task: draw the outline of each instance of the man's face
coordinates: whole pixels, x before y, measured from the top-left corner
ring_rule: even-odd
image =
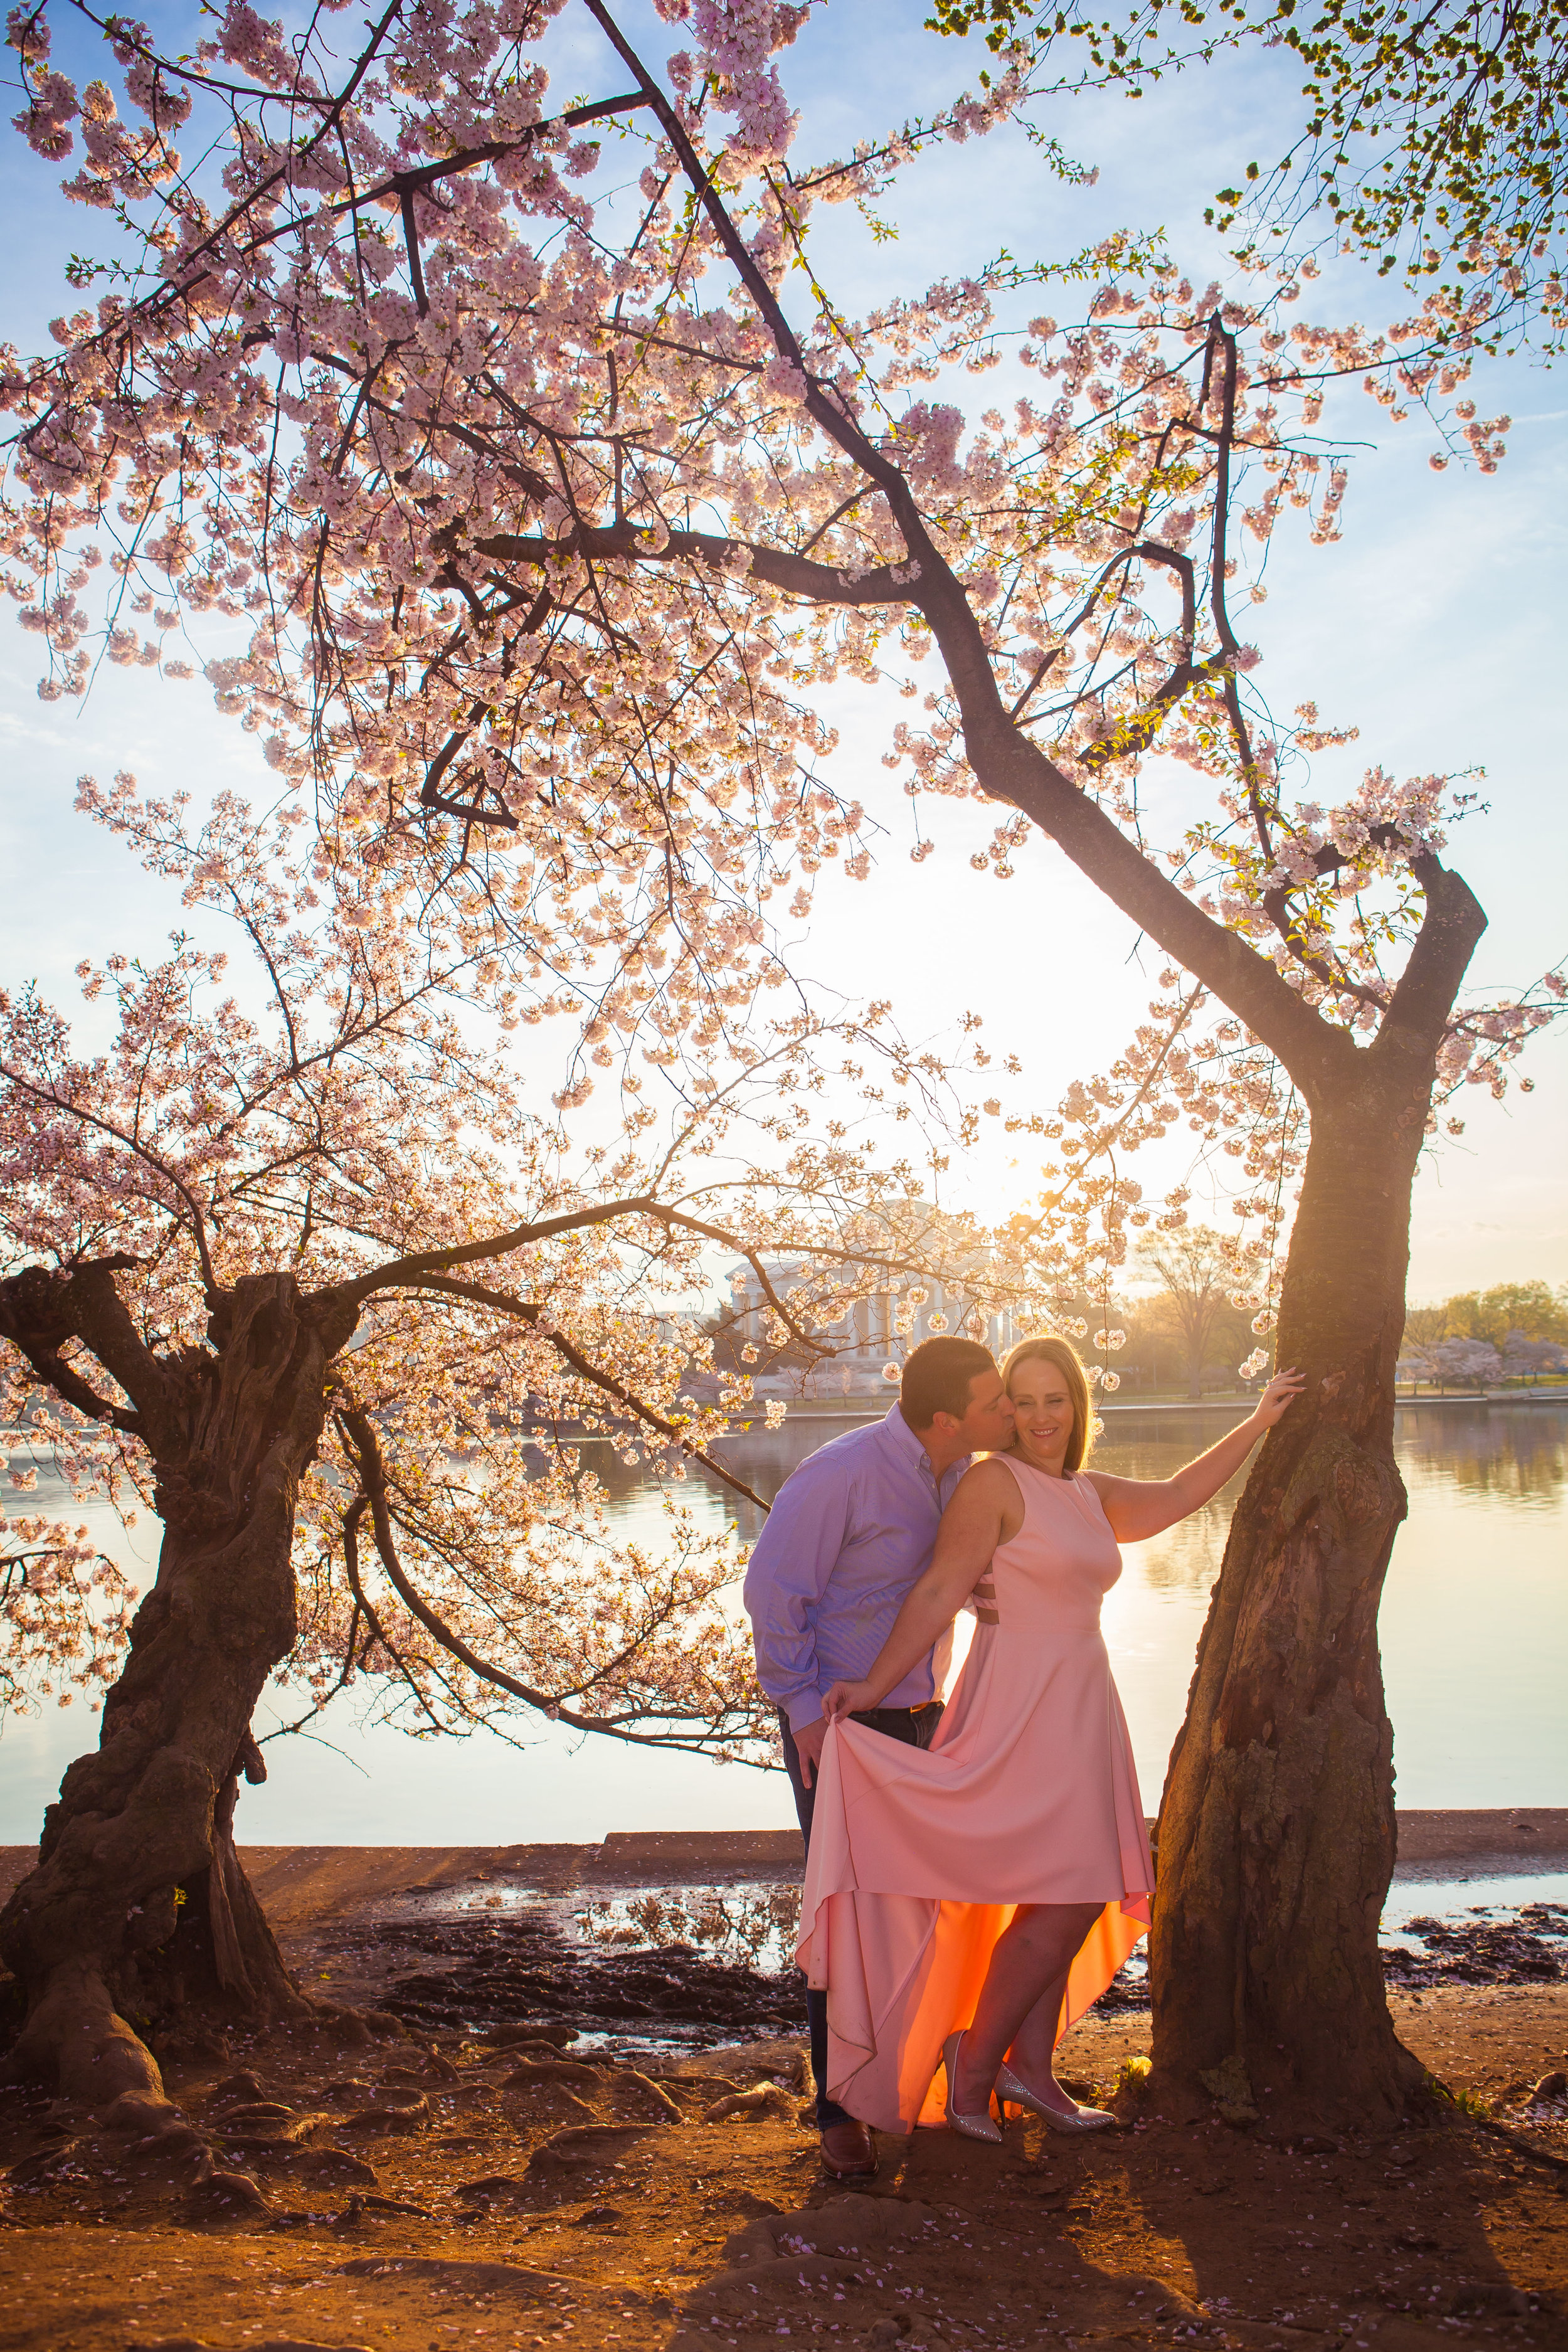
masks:
[[[1012,1440],[1014,1430],[1014,1408],[1006,1393],[1000,1373],[994,1370],[974,1375],[969,1384],[970,1402],[961,1421],[946,1415],[938,1417],[947,1422],[962,1443],[963,1452],[977,1453],[1005,1448]]]

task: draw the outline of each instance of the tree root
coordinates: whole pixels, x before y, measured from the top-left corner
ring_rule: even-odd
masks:
[[[1513,2154],[1562,2175],[1568,2175],[1568,2160],[1540,2147],[1519,2134],[1517,2127],[1486,2117],[1470,2117],[1477,2127],[1502,2139]]]
[[[227,2039],[184,2021],[180,2032],[205,2045],[193,2062],[166,2048],[169,2063],[182,2067],[172,2096],[157,2059],[115,2011],[101,1977],[86,1968],[56,1975],[6,2064],[11,2092],[0,2105],[10,2156],[3,2187],[26,2200],[31,2193],[94,2202],[105,2214],[149,2202],[190,2226],[269,2225],[280,2180],[375,2189],[375,2168],[344,2148],[317,2145],[324,2127],[342,2128],[342,2118],[323,2116],[307,2101],[297,2114],[285,2103],[300,2093],[274,2088],[264,2041],[273,2041],[283,2080],[331,2064],[334,2051],[407,2042],[402,2023],[374,2011],[367,2015],[304,1998],[254,2048],[253,2062],[214,2080],[216,2064],[233,2056]],[[456,2072],[432,2054],[424,2063],[432,2082]]]
[[[91,2109],[103,2129],[153,2133],[178,2113],[168,2095],[158,2057],[116,2007],[100,1970],[86,1961],[56,1970],[0,2065],[0,2085],[53,2083],[60,2098]],[[170,2063],[226,2059],[231,2053],[223,2027],[249,2026],[355,2050],[407,2037],[402,2021],[381,2011],[360,2012],[291,1990],[287,2003],[273,2003],[249,2019],[237,2014],[232,2000],[185,2011],[165,2036],[151,2032]]]
[[[106,2117],[117,2110],[117,2123],[151,2128],[173,2112],[157,2061],[139,2036],[116,2010],[101,1974],[89,1961],[58,1968],[29,2012],[15,2044],[0,2065],[0,2084],[55,2079],[61,2097],[84,2104]]]

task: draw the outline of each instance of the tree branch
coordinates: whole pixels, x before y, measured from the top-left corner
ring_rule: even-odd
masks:
[[[362,1491],[342,1517],[345,1568],[355,1606],[348,1651],[348,1664],[353,1662],[353,1632],[362,1612],[375,1641],[385,1650],[421,1706],[433,1729],[440,1731],[441,1723],[418,1686],[395,1643],[391,1640],[363,1588],[359,1570],[358,1528],[372,1502],[369,1495]],[[346,1680],[347,1664],[338,1685],[340,1688]]]
[[[480,1679],[574,1728],[616,1738],[633,1744],[668,1746],[668,1740],[632,1732],[605,1718],[586,1716],[570,1709],[483,1659],[421,1597],[405,1574],[397,1555],[387,1496],[384,1469],[375,1432],[366,1414],[354,1405],[341,1404],[333,1413],[344,1446],[358,1471],[369,1507],[376,1548],[386,1575],[412,1615],[444,1648]],[[369,1615],[363,1593],[355,1593]]]
[[[626,1215],[666,1215],[653,1200],[634,1196],[523,1223],[489,1237],[444,1249],[417,1253],[389,1262],[352,1282],[338,1286],[340,1295],[356,1305],[380,1289],[406,1286],[425,1274],[501,1256],[563,1234],[589,1229]]]
[[[1426,905],[1421,926],[1371,1051],[1373,1055],[1404,1055],[1413,1051],[1428,1058],[1439,1045],[1473,952],[1487,926],[1486,914],[1463,878],[1428,853],[1412,857],[1412,872],[1426,892]]]
[[[681,1448],[686,1455],[701,1463],[723,1483],[758,1507],[766,1515],[769,1506],[748,1486],[683,1434],[680,1425],[665,1418],[647,1404],[613,1374],[597,1366],[558,1329],[547,1324],[546,1310],[539,1305],[482,1286],[435,1274],[417,1278],[410,1286],[470,1300],[534,1326],[562,1358],[583,1378],[615,1398],[639,1420]]]
[[[43,1382],[86,1416],[142,1439],[156,1453],[167,1400],[167,1381],[160,1364],[142,1340],[113,1284],[114,1273],[135,1266],[136,1259],[119,1255],[58,1273],[35,1265],[0,1282],[0,1335],[13,1342]],[[132,1412],[100,1396],[60,1358],[59,1349],[71,1339],[80,1339],[134,1402]]]
[[[733,1249],[751,1265],[769,1304],[796,1339],[820,1354],[827,1353],[795,1318],[774,1287],[756,1251],[726,1230],[647,1196],[631,1196],[514,1227],[497,1235],[443,1250],[419,1253],[394,1261],[339,1288],[339,1295],[356,1305],[378,1289],[412,1285],[426,1274],[502,1256],[567,1232],[585,1230],[627,1216],[643,1216]]]
[[[908,504],[908,491],[900,471],[883,456],[842,408],[819,387],[806,370],[800,344],[770,284],[747,247],[695,149],[676,110],[616,24],[603,0],[584,0],[589,11],[634,75],[731,261],[783,354],[799,367],[807,383],[806,408],[828,436],[892,498]]]
[[[1279,1058],[1310,1101],[1356,1051],[1351,1040],[1308,1008],[1267,960],[1189,900],[1085,792],[1078,787],[1010,719],[1001,700],[984,637],[962,585],[940,557],[924,562],[918,600],[940,647],[958,698],[968,760],[987,795],[1016,806],[1047,834],[1109,898],[1236,1012]]]
[[[417,314],[422,319],[428,315],[429,304],[424,278],[417,226],[415,215],[413,188],[405,184],[399,190],[400,209],[412,285]]]
[[[808,561],[804,556],[708,533],[672,531],[662,544],[655,544],[647,530],[627,522],[606,526],[578,525],[557,539],[501,534],[469,542],[476,552],[490,559],[540,567],[568,553],[604,560],[627,556],[640,562],[659,563],[695,559],[714,569],[722,569],[739,546],[749,554],[751,577],[818,604],[858,605],[908,604],[916,601],[916,578],[910,565],[880,565],[853,578],[846,570]]]

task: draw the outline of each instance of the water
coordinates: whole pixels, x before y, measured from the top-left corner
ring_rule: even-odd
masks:
[[[673,1948],[774,1973],[794,1960],[801,1904],[799,1884],[759,1881],[721,1885],[679,1885],[560,1905],[584,1943],[598,1950]],[[1434,1916],[1462,1934],[1477,1928],[1531,1929],[1561,1968],[1568,1961],[1568,1874],[1559,1871],[1532,1876],[1396,1878],[1380,1917],[1380,1941],[1406,1953],[1424,1957]],[[1121,1981],[1135,1990],[1147,1982],[1147,1948],[1141,1945],[1124,1966]]]
[[[798,1939],[800,1889],[794,1884],[760,1881],[721,1885],[680,1885],[605,1896],[575,1908],[571,1916],[583,1941],[595,1948],[677,1946],[697,1949],[730,1963],[775,1973],[793,1960]]]
[[[583,2045],[616,2041],[631,2020],[633,2040],[644,2046],[677,2047],[718,2030],[686,2018],[656,2024],[644,2016],[649,1979],[637,1965],[657,1953],[698,1989],[707,1962],[773,1978],[794,1964],[802,1891],[794,1873],[768,1876],[718,1884],[680,1882],[550,1894],[516,1882],[479,1894],[470,1887],[408,1895],[382,1906],[370,1940],[363,1919],[325,1934],[319,1956],[333,1964],[320,1980],[342,1985],[344,1961],[358,1977],[358,1993],[398,2010],[399,1979],[412,1969],[434,1967],[443,1980],[437,1997],[448,2017],[456,2010],[478,2025],[512,2021],[496,1997],[507,1988],[506,1957],[521,1954],[530,1973],[563,1960],[553,1992],[529,1997],[583,2030]],[[1419,1992],[1439,1983],[1559,1984],[1568,1969],[1568,1873],[1419,1878],[1413,1865],[1391,1888],[1380,1927],[1390,1980],[1398,1989]],[[1147,1950],[1141,1946],[1126,1964],[1108,2001],[1112,2011],[1147,2000]],[[574,1952],[590,1955],[596,1965],[593,1982],[569,1979]],[[616,1984],[632,2000],[617,2023]],[[431,1995],[425,1978],[412,1990],[423,2004]]]
[[[1409,1516],[1396,1540],[1379,1618],[1387,1703],[1394,1728],[1398,1803],[1408,1808],[1563,1805],[1568,1796],[1568,1409],[1500,1404],[1401,1409],[1395,1447],[1409,1495]],[[1197,1638],[1239,1479],[1198,1515],[1146,1545],[1125,1548],[1126,1572],[1107,1604],[1103,1620],[1151,1811],[1185,1702]],[[1215,1417],[1145,1416],[1111,1423],[1095,1459],[1103,1468],[1140,1477],[1164,1476],[1215,1436]]]
[[[1395,1442],[1411,1503],[1386,1584],[1381,1627],[1401,1804],[1409,1808],[1568,1804],[1568,1407],[1501,1402],[1401,1408]],[[242,1795],[238,1831],[245,1843],[452,1844],[595,1840],[610,1830],[781,1828],[794,1820],[784,1776],[570,1738],[557,1727],[524,1725],[521,1750],[489,1734],[420,1744],[386,1727],[362,1727],[340,1697],[312,1737],[268,1743],[269,1783]],[[1132,1734],[1146,1809],[1155,1809],[1235,1493],[1228,1489],[1189,1521],[1146,1544],[1127,1547],[1125,1574],[1105,1605],[1105,1633]],[[81,1704],[8,1725],[0,1739],[0,1843],[30,1843],[67,1762],[97,1737]],[[1095,1459],[1100,1467],[1132,1476],[1163,1477],[1215,1441],[1226,1424],[1219,1412],[1116,1413]],[[816,1417],[729,1440],[730,1465],[770,1496],[796,1462],[844,1424]],[[658,1509],[649,1486],[603,1450],[597,1463],[626,1536],[655,1534]],[[127,1538],[105,1511],[72,1510],[89,1520],[104,1549],[148,1576],[156,1553],[157,1525],[146,1519]],[[685,1491],[711,1527],[735,1521],[743,1538],[755,1534],[755,1509],[693,1479]],[[31,1509],[70,1507],[44,1475]],[[258,1729],[282,1718],[287,1700],[258,1712]]]
[[[1410,1922],[1429,1914],[1457,1914],[1481,1918],[1515,1914],[1527,1906],[1552,1905],[1568,1920],[1568,1873],[1557,1869],[1535,1874],[1504,1874],[1460,1877],[1458,1868],[1423,1878],[1396,1876],[1381,1916],[1384,1937],[1407,1934]]]

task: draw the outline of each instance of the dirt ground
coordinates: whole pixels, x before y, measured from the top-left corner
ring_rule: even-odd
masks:
[[[1289,2143],[1218,2122],[1205,2101],[1176,2113],[1123,2093],[1124,2128],[1079,2142],[1049,2137],[1031,2120],[994,2150],[935,2131],[881,2144],[882,2170],[865,2196],[823,2183],[802,2101],[800,2045],[782,2040],[664,2059],[578,2061],[546,2045],[421,2036],[343,2051],[279,2036],[169,2066],[169,2085],[192,2125],[150,2145],[93,2136],[83,2116],[41,2095],[0,2093],[0,2352],[316,2347],[436,2352],[464,2344],[714,2352],[778,2341],[990,2352],[1059,2340],[1071,2351],[1102,2342],[1400,2352],[1437,2339],[1568,2347],[1568,2101],[1528,2098],[1529,2085],[1568,2063],[1568,1987],[1445,1988],[1393,1999],[1400,2033],[1438,2077],[1490,2109],[1490,2119]],[[1146,2017],[1083,2023],[1064,2052],[1064,2074],[1107,2087],[1147,2042]],[[205,2141],[220,2169],[194,2188]]]

